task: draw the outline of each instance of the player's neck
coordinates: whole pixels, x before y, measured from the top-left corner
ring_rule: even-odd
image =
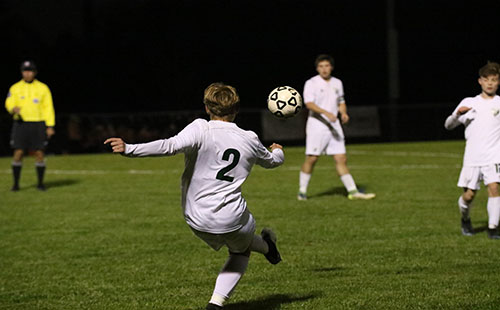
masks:
[[[492,99],[497,95],[495,94],[491,94],[493,95],[487,94],[487,93],[483,91],[480,96],[484,99],[488,99],[486,100]]]
[[[221,117],[213,115],[211,115],[210,118],[210,120],[220,121],[229,122],[233,122],[234,119],[230,119],[226,117]]]
[[[324,77],[320,75],[320,76],[323,80],[328,82],[331,78],[331,75],[330,75],[326,77]]]

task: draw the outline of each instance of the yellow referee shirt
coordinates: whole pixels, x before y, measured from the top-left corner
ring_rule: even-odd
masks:
[[[44,121],[47,127],[53,127],[55,124],[55,115],[51,93],[47,85],[35,79],[30,84],[22,80],[11,86],[5,104],[6,110],[13,115],[13,110],[16,106],[20,108],[19,115],[15,115],[13,119],[21,119],[26,122],[37,122]]]

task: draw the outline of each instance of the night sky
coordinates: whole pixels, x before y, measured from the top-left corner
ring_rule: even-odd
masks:
[[[343,80],[348,105],[384,105],[388,103],[387,43],[386,38],[386,1],[146,1],[102,0],[38,1],[3,0],[0,4],[0,69],[0,93],[7,93],[8,87],[20,79],[19,64],[25,58],[35,59],[39,68],[39,79],[50,86],[57,112],[137,112],[200,109],[203,89],[212,82],[223,81],[236,87],[240,93],[243,108],[263,108],[270,90],[279,85],[290,85],[301,90],[306,79],[316,74],[313,63],[319,53],[331,53],[336,61],[334,75]],[[396,26],[399,36],[400,104],[420,103],[459,102],[463,97],[478,94],[477,69],[489,60],[500,61],[500,5],[498,1],[470,2],[466,4],[450,1],[396,1]]]

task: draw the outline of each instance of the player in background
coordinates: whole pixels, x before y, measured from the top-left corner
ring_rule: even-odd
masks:
[[[109,138],[103,143],[112,145],[113,152],[132,157],[153,156],[169,156],[184,152],[185,158],[185,168],[182,178],[182,204],[185,220],[195,234],[215,250],[219,250],[224,244],[229,249],[229,256],[217,278],[212,297],[206,309],[222,309],[224,303],[229,297],[247,268],[251,251],[262,253],[273,264],[279,263],[281,258],[275,244],[276,236],[270,229],[264,229],[260,236],[254,234],[256,224],[241,193],[241,186],[248,176],[253,165],[257,164],[265,168],[274,168],[284,163],[284,154],[280,145],[274,143],[270,146],[271,152],[264,147],[255,132],[242,130],[233,122],[239,109],[239,96],[233,87],[220,83],[214,83],[206,88],[204,94],[205,109],[211,120],[197,119],[172,138],[141,144],[127,144],[120,138]]]
[[[18,191],[23,158],[25,149],[35,151],[35,163],[38,180],[37,190],[45,191],[45,187],[43,183],[45,168],[44,150],[48,140],[55,134],[54,128],[55,124],[55,116],[51,92],[46,84],[41,82],[36,79],[37,71],[34,61],[24,61],[21,65],[22,80],[11,86],[6,99],[5,106],[7,110],[13,117],[14,121],[11,136],[11,145],[14,150],[12,166],[14,184],[11,190]]]
[[[340,123],[345,124],[349,121],[344,95],[343,86],[341,81],[331,75],[333,68],[334,62],[332,57],[328,55],[319,55],[316,59],[315,64],[318,74],[306,81],[304,89],[304,102],[309,110],[309,114],[306,127],[306,157],[300,172],[298,200],[307,200],[307,189],[314,167],[321,154],[332,155],[336,166],[336,170],[347,191],[349,199],[371,199],[375,198],[375,194],[371,193],[363,193],[358,190],[354,180],[350,173],[348,168],[343,130]],[[340,121],[337,117],[340,112]]]
[[[458,186],[463,188],[463,194],[459,197],[458,204],[461,215],[461,226],[463,235],[469,236],[474,234],[469,213],[474,198],[482,180],[487,187],[489,197],[487,202],[488,220],[488,237],[494,239],[500,239],[498,228],[500,216],[500,196],[498,186],[500,182],[500,97],[495,94],[499,85],[500,65],[496,63],[490,62],[479,69],[479,77],[478,82],[481,87],[481,94],[463,99],[450,116],[445,120],[445,128],[451,130],[462,124],[465,126],[465,133],[466,143],[462,169],[459,177]]]

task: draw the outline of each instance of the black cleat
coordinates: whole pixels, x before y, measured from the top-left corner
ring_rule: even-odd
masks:
[[[42,184],[38,184],[40,185],[37,185],[37,189],[40,191],[46,191],[46,187]]]
[[[19,186],[18,185],[14,185],[11,189],[12,192],[16,192],[20,190]]]
[[[500,239],[500,235],[498,229],[499,228],[490,229],[489,227],[487,230],[488,238],[493,239]]]
[[[223,308],[223,307],[210,303],[206,306],[205,310],[222,310]]]
[[[266,259],[272,264],[277,264],[282,260],[279,252],[276,246],[276,241],[277,239],[275,234],[270,229],[264,228],[261,233],[261,235],[264,240],[268,245],[269,250],[267,254],[265,254]]]
[[[461,220],[461,226],[462,234],[465,236],[471,236],[475,233],[472,226],[470,218],[466,220],[463,217]]]

